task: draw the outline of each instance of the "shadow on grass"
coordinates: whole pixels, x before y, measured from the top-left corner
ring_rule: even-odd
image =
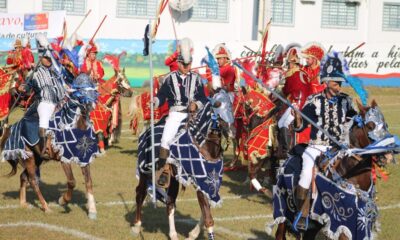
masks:
[[[137,156],[137,151],[138,153],[137,149],[133,149],[129,150],[124,150],[120,151],[120,153],[125,154],[131,156]]]
[[[67,190],[67,183],[48,184],[41,181],[39,185],[41,191],[45,200],[49,203],[57,203],[58,205],[58,200],[61,195]],[[79,206],[83,211],[87,212],[87,208],[85,206],[87,200],[85,192],[80,191],[75,189],[73,192],[72,197],[71,203]],[[42,206],[39,204],[38,198],[36,194],[32,188],[29,185],[26,190],[26,201],[33,206],[39,208]],[[7,199],[19,199],[19,189],[17,185],[15,191],[2,192],[3,198]],[[71,209],[67,204],[64,208],[64,213],[70,213]]]

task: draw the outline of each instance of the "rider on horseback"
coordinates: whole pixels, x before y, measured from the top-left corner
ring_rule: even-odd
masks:
[[[324,59],[321,63],[321,82],[326,83],[326,88],[323,92],[309,96],[301,112],[328,132],[333,137],[339,141],[343,132],[343,125],[348,117],[353,117],[356,113],[352,103],[352,99],[347,95],[341,92],[341,84],[346,81],[346,76],[343,71],[345,70],[344,59],[339,55],[326,55]],[[328,137],[312,125],[310,136],[310,142],[308,146],[305,150],[302,156],[303,160],[299,183],[296,190],[296,207],[301,211],[302,217],[297,226],[300,229],[305,228],[305,219],[308,214],[309,202],[310,198],[308,198],[309,190],[312,180],[314,163],[317,157],[328,150],[329,147],[336,145]],[[299,132],[305,129],[309,124],[301,118],[300,114],[296,112],[295,117],[295,131]]]
[[[49,126],[49,121],[55,110],[57,105],[59,104],[64,97],[66,93],[64,82],[53,66],[52,59],[52,51],[51,47],[44,36],[38,36],[37,41],[38,55],[40,60],[38,66],[34,69],[33,76],[27,80],[26,84],[23,85],[18,89],[22,92],[28,92],[33,90],[34,94],[33,104],[28,109],[25,116],[38,116],[39,120],[39,150],[35,145],[35,147],[38,152],[44,159],[48,159],[49,157],[46,153],[46,146],[47,138],[46,131]]]
[[[169,107],[169,112],[163,132],[161,142],[161,146],[159,155],[159,159],[156,166],[157,170],[161,170],[163,172],[162,168],[163,168],[169,155],[169,147],[179,128],[181,122],[188,117],[188,113],[192,113],[203,107],[208,101],[205,95],[200,75],[194,72],[190,71],[191,67],[192,59],[193,43],[189,38],[185,38],[180,41],[179,47],[180,49],[178,59],[178,71],[171,72],[165,79],[155,99],[155,107],[161,106],[167,100]],[[165,186],[168,182],[168,175],[162,174],[157,182],[159,186]]]

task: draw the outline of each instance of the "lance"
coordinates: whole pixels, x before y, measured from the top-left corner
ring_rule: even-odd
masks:
[[[319,130],[333,142],[343,149],[347,149],[347,147],[342,144],[338,141],[325,130],[319,126],[313,121],[299,110],[299,109],[295,107],[286,99],[281,96],[272,89],[265,84],[259,79],[250,72],[248,70],[244,69],[244,67],[236,61],[232,63],[243,71],[249,76],[263,87],[273,94],[276,97],[291,108],[296,112],[300,114],[302,117]]]
[[[107,15],[105,15],[103,19],[93,35],[89,42],[89,43],[93,42],[94,39],[100,28],[104,22],[107,17]]]
[[[72,36],[77,33],[77,32],[82,25],[85,20],[86,20],[88,16],[91,12],[91,8],[86,14],[80,23],[77,27],[72,34]]]
[[[150,121],[151,135],[151,147],[152,169],[152,187],[153,191],[152,202],[154,206],[155,209],[156,207],[156,187],[155,183],[156,179],[155,172],[155,152],[154,143],[155,145],[154,132],[154,94],[153,96],[154,88],[153,70],[152,55],[152,44],[153,38],[152,34],[148,31],[149,43],[149,60],[150,82],[150,103],[151,117]],[[149,21],[149,29],[151,29],[151,18]]]

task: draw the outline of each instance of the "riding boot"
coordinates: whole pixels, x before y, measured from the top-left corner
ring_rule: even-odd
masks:
[[[157,182],[156,182],[158,187],[166,188],[169,186],[170,176],[169,166],[166,163],[166,161],[169,156],[169,150],[161,147],[160,149],[159,158],[159,159],[156,164],[156,171],[157,169],[156,177],[158,176]]]
[[[48,155],[47,148],[46,143],[47,145],[47,140],[46,129],[44,128],[39,128],[39,143],[40,153],[40,157],[45,160],[50,160],[50,156]]]
[[[295,197],[296,201],[295,203],[298,211],[299,211],[298,215],[299,215],[298,219],[297,224],[295,227],[300,230],[306,230],[307,228],[307,219],[310,205],[309,203],[310,199],[308,196],[309,190],[302,187],[298,185],[296,188],[295,192],[296,196]]]
[[[280,128],[278,132],[278,139],[280,146],[281,149],[279,158],[282,159],[287,159],[288,157],[289,146],[290,142],[289,135],[289,129],[287,128]]]

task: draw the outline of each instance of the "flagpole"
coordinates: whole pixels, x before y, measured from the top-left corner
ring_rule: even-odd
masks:
[[[153,71],[152,54],[152,41],[153,41],[151,32],[150,31],[148,32],[149,36],[149,60],[150,82],[150,103],[151,117],[150,121],[151,135],[151,147],[152,169],[152,186],[153,192],[152,201],[154,208],[158,207],[156,205],[157,198],[156,200],[156,187],[155,180],[156,182],[155,171],[155,150],[154,146],[155,142],[154,137],[154,97],[153,93],[154,93]],[[151,29],[151,18],[149,21],[149,29]]]

